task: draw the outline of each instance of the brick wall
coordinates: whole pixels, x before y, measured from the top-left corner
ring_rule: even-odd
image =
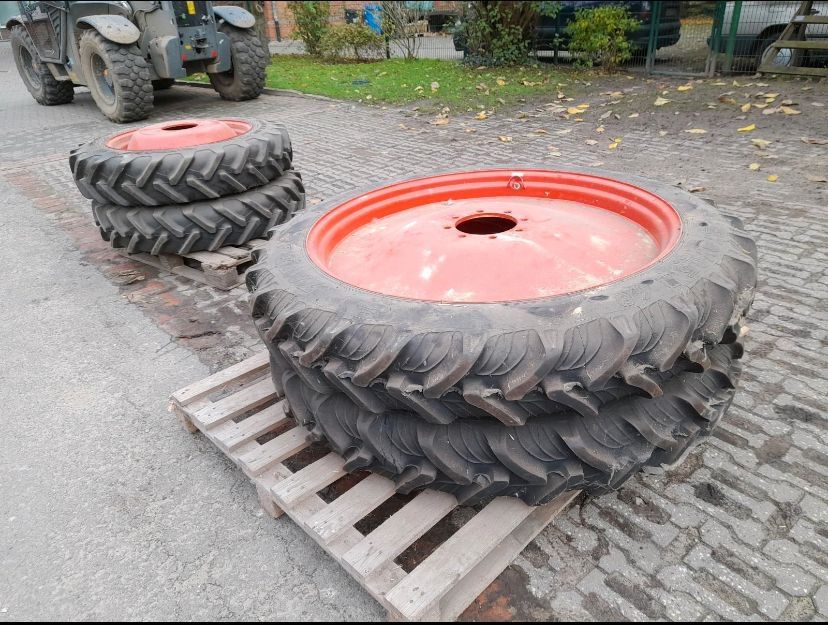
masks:
[[[281,38],[290,40],[294,31],[294,20],[286,0],[276,0],[275,2],[265,1],[264,6],[268,37],[272,40],[276,40],[276,29],[274,21],[274,4],[279,23]],[[345,9],[355,9],[361,17],[365,5],[372,4],[379,4],[378,0],[360,0],[348,1],[334,0],[330,2],[330,7],[331,23],[345,23]],[[457,10],[462,2],[446,0],[437,0],[434,4],[434,11]]]

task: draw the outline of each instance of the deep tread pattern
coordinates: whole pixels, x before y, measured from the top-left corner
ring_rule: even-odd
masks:
[[[564,491],[580,489],[597,494],[616,489],[645,465],[655,467],[676,462],[700,437],[709,434],[732,400],[740,369],[740,344],[719,345],[709,350],[710,365],[705,372],[697,372],[693,362],[682,359],[672,371],[660,374],[664,394],[654,399],[640,397],[626,398],[605,405],[595,416],[585,417],[571,409],[549,418],[533,418],[521,426],[509,427],[486,421],[431,424],[391,409],[378,414],[358,405],[346,394],[334,389],[324,392],[307,385],[296,371],[273,361],[271,370],[286,393],[290,415],[317,440],[326,440],[334,450],[346,459],[346,470],[368,469],[395,479],[397,490],[403,493],[426,486],[454,493],[462,504],[477,504],[496,496],[515,496],[532,505],[546,503]]]
[[[47,106],[66,104],[72,102],[74,95],[74,86],[71,80],[58,80],[54,77],[46,64],[41,62],[37,63],[37,72],[40,82],[39,86],[30,83],[21,65],[20,49],[25,48],[34,60],[40,58],[29,34],[23,26],[17,25],[12,28],[10,38],[13,54],[18,71],[27,89],[38,103]]]
[[[258,187],[290,170],[292,158],[291,142],[286,128],[280,124],[251,120],[242,120],[252,125],[249,132],[226,141],[167,151],[120,151],[106,147],[107,137],[81,145],[70,152],[70,167],[79,190],[86,197],[102,204],[114,204],[122,206],[161,206],[169,204],[182,204],[232,195]]]
[[[292,170],[268,184],[241,194],[190,204],[185,206],[173,205],[158,208],[130,207],[93,203],[93,212],[102,237],[115,248],[124,248],[130,253],[143,252],[155,255],[166,253],[179,254],[203,250],[212,251],[226,245],[240,245],[256,238],[264,237],[272,227],[291,219],[295,212],[304,208],[305,196],[300,174]]]
[[[109,41],[96,31],[88,30],[82,34],[79,45],[82,67],[92,96],[99,108],[108,118],[117,123],[124,123],[146,119],[152,113],[154,97],[149,64],[135,44],[123,45]],[[97,54],[107,62],[115,93],[115,104],[109,104],[100,97],[93,83],[90,59],[93,53]]]
[[[756,249],[738,221],[725,218],[706,201],[674,188],[628,177],[631,183],[650,188],[673,204],[683,221],[682,238],[670,254],[638,274],[586,292],[518,302],[446,305],[389,297],[356,289],[327,275],[309,259],[304,247],[308,231],[325,211],[360,193],[335,198],[274,231],[273,240],[258,253],[258,263],[246,273],[254,322],[267,347],[304,380],[313,380],[313,389],[323,394],[336,387],[363,408],[378,414],[399,410],[432,424],[446,424],[465,419],[487,419],[518,427],[536,417],[572,410],[586,418],[596,418],[607,400],[636,394],[651,399],[664,395],[659,373],[669,371],[683,357],[699,372],[710,366],[707,352],[713,344],[736,341],[739,324],[752,302],[756,280]]]
[[[225,23],[220,26],[219,30],[230,39],[232,66],[231,71],[218,74],[214,73],[208,74],[213,87],[223,99],[233,101],[243,101],[257,98],[262,92],[265,86],[266,76],[266,68],[270,61],[268,50],[255,29],[239,29]]]

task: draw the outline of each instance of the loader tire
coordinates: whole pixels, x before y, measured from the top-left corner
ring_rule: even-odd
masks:
[[[460,504],[474,505],[498,496],[518,497],[529,505],[546,504],[564,491],[581,490],[595,495],[616,489],[644,467],[660,467],[676,463],[703,436],[708,435],[731,403],[740,371],[741,344],[736,342],[709,349],[710,366],[702,373],[685,357],[670,371],[654,375],[664,390],[659,398],[630,397],[606,404],[596,416],[585,417],[572,409],[549,418],[534,417],[521,426],[506,426],[486,420],[458,421],[444,425],[428,423],[392,409],[376,413],[359,406],[347,394],[333,389],[327,392],[317,391],[293,370],[286,369],[278,384],[285,390],[290,415],[310,432],[313,440],[325,440],[344,460],[348,472],[366,469],[394,479],[397,491],[406,494],[423,486],[455,494]]]
[[[12,28],[10,38],[12,51],[18,71],[27,89],[38,103],[47,106],[66,104],[72,102],[74,95],[74,86],[71,80],[56,80],[46,64],[41,61],[30,35],[23,26],[17,25]]]
[[[126,206],[160,206],[201,201],[244,192],[263,185],[285,173],[291,167],[292,151],[289,135],[284,125],[256,120],[233,120],[250,125],[249,131],[226,140],[185,147],[139,151],[113,148],[107,145],[121,134],[94,140],[71,151],[69,162],[76,183],[82,195],[99,203]]]
[[[124,123],[145,119],[151,114],[153,106],[153,89],[149,64],[135,44],[123,45],[109,41],[96,31],[88,30],[82,34],[79,45],[80,62],[92,97],[103,114],[115,123]]]
[[[269,62],[269,56],[266,46],[257,32],[253,29],[239,29],[224,23],[219,30],[230,39],[231,55],[231,69],[226,72],[208,74],[213,87],[223,99],[233,101],[243,101],[257,98],[262,92],[265,86],[266,74],[266,68]]]
[[[304,207],[305,195],[300,173],[292,170],[284,175],[258,188],[236,195],[184,205],[172,205],[154,208],[144,207],[124,207],[115,205],[93,203],[93,212],[102,237],[115,248],[125,249],[128,253],[171,254],[180,255],[196,251],[213,251],[225,245],[241,245],[253,239],[266,237],[273,226],[285,222]]]
[[[443,184],[453,191],[477,183],[507,194],[511,170],[496,169],[436,175],[349,194],[314,207],[274,230],[272,240],[258,252],[258,263],[246,273],[254,324],[273,358],[277,390],[285,373],[290,371],[321,396],[341,392],[361,411],[438,425],[468,420],[487,420],[499,425],[516,426],[573,411],[588,419],[598,419],[607,402],[630,395],[656,399],[665,393],[661,376],[683,358],[704,369],[710,366],[709,347],[723,342],[734,343],[739,323],[752,302],[756,278],[756,247],[738,220],[726,218],[707,202],[678,188],[587,168],[567,172],[521,169],[526,191],[544,197],[545,184],[554,192],[588,187],[591,197],[604,198],[619,186],[623,193],[651,194],[674,211],[680,221],[670,247],[648,265],[631,274],[594,287],[548,296],[504,301],[448,302],[389,295],[339,278],[316,257],[338,237],[348,237],[348,223],[371,229],[371,237],[381,237],[383,220],[361,212],[373,202],[386,211],[405,202],[437,202]],[[344,258],[359,270],[377,249],[379,240],[371,238],[363,254]],[[391,255],[385,265],[390,279],[406,289],[409,281],[394,278],[401,269]],[[451,226],[438,224],[435,231],[449,233],[449,247],[466,242]],[[397,236],[389,254],[399,254],[409,240],[406,233]],[[439,258],[436,249],[424,248],[418,258]],[[635,202],[625,195],[621,210],[633,210]],[[375,277],[373,270],[362,269],[367,281]],[[508,259],[481,270],[491,272]],[[452,212],[457,203],[446,202]]]

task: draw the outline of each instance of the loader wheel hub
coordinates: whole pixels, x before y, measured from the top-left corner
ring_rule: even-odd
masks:
[[[107,147],[127,151],[164,150],[191,147],[228,140],[247,133],[251,128],[250,124],[238,119],[185,119],[154,124],[116,135],[107,141]]]
[[[311,228],[305,245],[313,262],[333,277],[366,290],[404,298],[448,302],[485,302],[533,299],[589,289],[629,276],[658,261],[671,250],[680,236],[681,222],[675,210],[662,198],[627,183],[586,174],[538,170],[484,170],[405,181],[372,191],[331,209]]]

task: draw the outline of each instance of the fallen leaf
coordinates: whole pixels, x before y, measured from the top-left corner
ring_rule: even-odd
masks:
[[[790,107],[788,106],[783,106],[782,105],[781,110],[785,115],[797,115],[801,114],[801,111]]]
[[[658,134],[663,137],[664,136],[668,134],[668,132],[663,130],[660,130]]]
[[[569,129],[564,129],[556,131],[555,132],[556,135],[564,135],[568,134],[573,131],[572,130],[571,128],[567,128]]]
[[[751,142],[757,147],[761,149],[765,148],[773,142],[771,141],[757,138],[755,139],[751,139]]]
[[[754,107],[760,109],[764,109],[769,105],[765,103],[761,103],[759,104],[753,104]]]
[[[605,129],[603,125],[599,126],[595,129],[595,132],[600,133],[606,132],[605,131]]]
[[[781,105],[786,106],[790,106],[795,104],[793,100],[789,99],[786,99],[781,102]]]
[[[600,167],[604,165],[604,162],[602,161],[597,161],[589,164],[592,167]]]
[[[511,143],[512,141],[512,137],[510,136],[499,136],[499,140],[502,142],[507,143]]]
[[[687,188],[687,191],[691,193],[697,193],[706,191],[706,187],[702,186],[697,186],[693,187]]]
[[[438,82],[434,81],[435,82],[432,82],[430,86],[432,92],[436,92],[439,88],[440,86]]]
[[[817,145],[828,145],[828,139],[819,139],[815,138],[801,137],[801,141],[805,143]]]
[[[750,103],[746,103],[740,107],[742,112],[746,113],[750,111],[751,107],[751,105]]]
[[[557,98],[560,99],[565,99],[566,97],[566,95],[564,93],[560,92],[557,93]]]
[[[534,131],[537,134],[542,134],[544,135],[549,134],[547,130],[543,129],[538,129]]]
[[[774,114],[781,111],[782,110],[778,107],[771,107],[773,108],[768,108],[762,111],[763,116],[764,115],[769,115]]]
[[[485,84],[481,83],[476,85],[476,89],[479,91],[484,91],[488,89],[488,88]]]
[[[440,118],[432,121],[430,124],[440,126],[449,124],[450,119],[446,118]]]
[[[750,132],[755,130],[756,129],[756,125],[755,124],[751,124],[738,129],[736,130],[739,132]]]
[[[502,86],[501,87],[506,85],[506,81],[504,79],[500,78],[498,78],[496,82],[497,82],[498,86]]]
[[[597,140],[591,139],[587,139],[586,141],[585,139],[585,144],[590,145],[595,145],[599,142]]]
[[[617,142],[613,142],[608,145],[608,149],[613,150],[614,150],[618,147],[619,143]]]
[[[484,111],[480,111],[476,116],[475,114],[475,119],[480,120],[484,120],[488,118],[490,116]]]
[[[476,133],[478,129],[474,128],[466,128],[465,131],[467,133]]]
[[[655,107],[656,106],[662,106],[670,102],[671,101],[662,97],[658,97],[654,102]]]
[[[806,175],[806,179],[812,182],[828,182],[828,176],[820,176]]]
[[[604,120],[611,116],[612,115],[612,111],[611,110],[602,114],[599,118],[599,120]]]
[[[629,115],[628,118],[635,118],[639,117],[639,113],[633,113]]]
[[[583,103],[578,105],[575,107],[581,109],[585,109],[589,108],[590,105],[587,103]]]
[[[767,180],[770,182],[775,182],[779,179],[778,175],[772,175],[774,174],[767,176]]]
[[[684,132],[692,134],[705,134],[707,131],[705,129],[699,128],[694,128],[690,129],[686,129]]]
[[[685,92],[693,89],[693,86],[690,84],[686,84],[677,87],[676,90],[680,92]]]
[[[737,104],[737,103],[732,97],[723,94],[718,97],[718,101],[722,103],[729,104]]]
[[[570,115],[578,115],[583,113],[584,112],[580,109],[575,107],[570,107],[565,111]]]
[[[777,93],[767,93],[763,95],[766,98],[770,98],[774,99],[778,97],[781,94]]]
[[[555,149],[550,149],[549,153],[548,151],[548,156],[557,157],[561,157],[562,153],[559,151]]]
[[[757,171],[760,169],[761,165],[759,163],[753,162],[755,163],[752,163],[748,166],[749,170],[753,171]]]

